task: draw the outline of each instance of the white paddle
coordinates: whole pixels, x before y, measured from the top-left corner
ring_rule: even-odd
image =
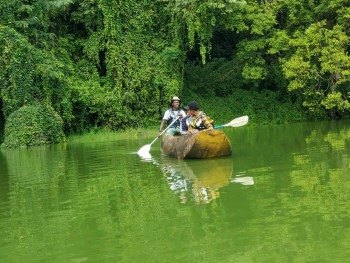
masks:
[[[218,126],[213,129],[218,129],[224,127],[238,127],[246,125],[248,123],[249,117],[247,116],[241,116],[243,117],[239,117],[226,124],[219,126]]]
[[[151,145],[168,129],[179,119],[179,115],[169,126],[168,124],[168,127],[158,136],[149,144],[145,145],[139,149],[138,154],[141,156],[148,156],[149,154],[150,148],[151,150]]]

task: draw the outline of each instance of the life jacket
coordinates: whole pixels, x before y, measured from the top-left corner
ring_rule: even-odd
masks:
[[[202,112],[196,117],[192,117],[191,122],[191,127],[198,130],[202,130],[207,129],[202,122],[202,118],[205,117],[207,117],[208,120],[213,127],[214,127],[214,121],[208,116],[203,112]]]
[[[170,114],[170,118],[167,121],[167,125],[169,126],[173,121],[173,120],[177,118],[177,114],[172,110],[172,108],[169,109]],[[176,119],[178,120],[170,127],[176,128],[179,128],[180,126],[180,119]],[[180,112],[180,109],[177,111]]]

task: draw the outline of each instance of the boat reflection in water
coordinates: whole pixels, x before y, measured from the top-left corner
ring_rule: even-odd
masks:
[[[172,191],[178,194],[182,203],[187,203],[188,198],[192,198],[196,204],[205,204],[219,197],[220,195],[219,189],[232,183],[239,183],[243,185],[253,185],[254,181],[252,177],[244,176],[244,172],[242,172],[236,176],[234,176],[233,169],[233,163],[231,158],[222,158],[202,160],[179,160],[162,156],[162,163],[160,166],[163,171],[163,175],[166,177]]]

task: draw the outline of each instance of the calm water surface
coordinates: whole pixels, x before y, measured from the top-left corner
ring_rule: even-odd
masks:
[[[106,142],[69,143],[51,146],[0,152],[0,262],[70,262],[74,263],[87,262],[350,262],[350,121],[233,128],[225,130],[231,141],[233,152],[232,157],[209,160],[192,160],[180,161],[160,156],[159,142],[152,146],[152,157],[143,159],[134,153],[152,140],[153,136],[130,139],[116,139]]]

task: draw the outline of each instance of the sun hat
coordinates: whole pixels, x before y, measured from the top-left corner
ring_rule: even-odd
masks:
[[[181,103],[181,99],[179,97],[175,96],[173,98],[172,96],[171,103],[170,101],[169,105],[171,108],[172,106],[173,101],[179,101],[179,103]]]
[[[171,99],[171,103],[172,102],[176,100],[180,102],[181,102],[180,98],[176,96],[175,96]]]

